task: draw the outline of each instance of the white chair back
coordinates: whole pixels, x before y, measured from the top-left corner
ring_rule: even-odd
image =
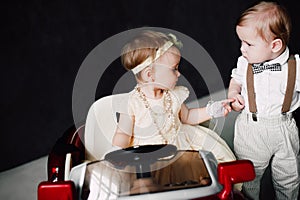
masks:
[[[121,94],[117,94],[104,97],[100,99],[93,103],[89,110],[86,121],[85,126],[85,134],[84,140],[86,151],[86,159],[91,161],[98,160],[102,159],[106,152],[110,151],[113,148],[112,143],[112,139],[114,135],[117,125],[117,113],[127,113],[128,109],[128,101],[129,93],[123,93]]]

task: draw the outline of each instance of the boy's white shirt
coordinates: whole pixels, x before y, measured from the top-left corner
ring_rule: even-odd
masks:
[[[282,71],[272,71],[266,70],[260,73],[254,75],[254,88],[256,96],[257,111],[257,115],[263,117],[279,116],[281,112],[282,105],[285,94],[286,89],[287,79],[288,66],[287,61],[289,57],[289,49],[287,48],[281,55],[274,59],[270,61],[266,62],[267,64],[280,63],[282,67]],[[249,108],[248,97],[247,92],[246,77],[248,62],[243,56],[238,58],[237,67],[232,70],[232,77],[237,83],[241,84],[241,94],[244,98],[245,102],[245,107],[242,112],[250,113]],[[296,63],[296,73],[295,91],[291,105],[290,112],[296,110],[300,105],[300,64],[299,55],[297,54],[295,55]]]

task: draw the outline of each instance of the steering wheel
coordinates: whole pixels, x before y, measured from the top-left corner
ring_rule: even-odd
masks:
[[[129,147],[124,149],[120,149],[115,151],[113,151],[105,155],[105,160],[106,160],[112,163],[115,167],[119,168],[123,168],[127,165],[129,165],[136,166],[137,174],[138,178],[149,176],[150,166],[153,163],[163,158],[172,156],[176,155],[177,149],[177,147],[173,145],[169,144],[159,144],[157,145],[146,145]]]

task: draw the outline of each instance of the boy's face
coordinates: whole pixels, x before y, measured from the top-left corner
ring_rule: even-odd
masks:
[[[249,63],[259,63],[272,59],[272,43],[264,40],[263,39],[257,32],[254,26],[250,24],[248,24],[244,26],[237,26],[236,29],[237,34],[241,42],[241,46],[240,48],[242,55],[246,58]]]
[[[154,72],[153,76],[154,82],[156,85],[163,89],[173,89],[176,85],[179,75],[180,77],[180,73],[178,70],[179,63],[181,58],[179,50],[176,48],[172,47],[167,51],[160,57],[157,60],[154,64]]]

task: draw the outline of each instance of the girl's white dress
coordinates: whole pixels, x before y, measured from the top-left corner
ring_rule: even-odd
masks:
[[[179,114],[182,103],[186,100],[189,95],[189,92],[187,88],[182,86],[176,86],[173,90],[169,91],[174,118],[170,118],[165,110],[166,104],[171,102],[166,101],[166,93],[161,99],[152,99],[146,98],[153,111],[151,113],[150,109],[145,107],[145,102],[141,99],[137,90],[131,91],[129,97],[129,107],[128,114],[134,116],[134,128],[132,145],[159,144],[165,143],[166,139],[168,144],[174,144],[178,149],[187,150],[202,150],[211,151],[219,162],[231,161],[236,159],[230,148],[222,138],[215,132],[205,127],[197,125],[182,124],[179,118]]]

